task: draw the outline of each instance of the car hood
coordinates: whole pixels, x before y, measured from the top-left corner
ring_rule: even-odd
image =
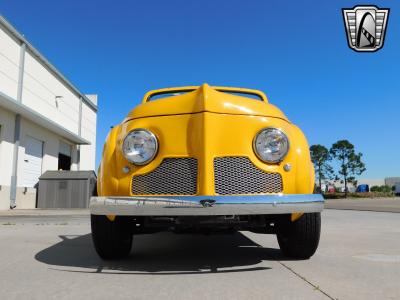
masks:
[[[242,115],[263,116],[274,117],[287,120],[286,116],[275,106],[267,102],[266,98],[263,100],[254,99],[249,97],[235,95],[222,91],[223,88],[215,88],[203,83],[203,86],[192,88],[195,89],[185,93],[157,100],[147,101],[146,96],[144,102],[136,107],[129,113],[124,121],[128,121],[134,119],[146,117],[161,116],[207,112],[236,115]],[[234,89],[226,88],[232,91]]]

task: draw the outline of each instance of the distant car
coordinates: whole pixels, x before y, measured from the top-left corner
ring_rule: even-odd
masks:
[[[348,191],[349,193],[353,193],[356,192],[356,187],[348,187]]]
[[[360,184],[362,185],[358,185],[356,191],[356,192],[363,193],[368,192],[370,191],[369,186],[368,184]]]
[[[355,192],[356,189],[353,187],[347,187],[347,188],[343,186],[341,187],[340,188],[340,192],[344,193],[347,190],[348,193]]]
[[[328,186],[327,188],[327,192],[330,193],[335,193],[336,191],[336,190],[335,186]]]
[[[93,197],[90,204],[93,241],[97,252],[104,259],[121,258],[131,253],[132,235],[170,230],[176,233],[207,233],[247,230],[259,233],[276,233],[281,250],[286,256],[305,259],[313,255],[318,246],[320,234],[320,213],[323,208],[323,197],[319,194],[313,194],[314,182],[314,171],[307,142],[301,130],[287,119],[279,109],[269,103],[264,93],[259,91],[239,88],[213,87],[205,84],[199,87],[179,87],[152,91],[146,94],[141,104],[131,111],[121,124],[113,128],[106,139],[98,174],[98,197]]]
[[[394,192],[396,196],[400,196],[400,183],[397,183],[395,186]]]

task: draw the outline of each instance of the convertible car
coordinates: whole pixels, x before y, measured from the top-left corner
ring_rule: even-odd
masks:
[[[276,234],[283,255],[298,259],[307,259],[316,252],[320,235],[320,213],[324,207],[321,195],[313,194],[314,184],[314,170],[310,157],[307,141],[300,129],[290,122],[278,108],[269,103],[265,94],[257,90],[203,85],[162,89],[148,92],[141,103],[128,114],[121,124],[112,128],[106,140],[98,173],[97,196],[90,199],[92,237],[97,253],[104,259],[116,259],[130,254],[134,235],[168,230],[178,233],[201,233],[205,234],[234,232],[238,230]]]

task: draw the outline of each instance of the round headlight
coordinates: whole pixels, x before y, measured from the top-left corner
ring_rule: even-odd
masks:
[[[255,137],[253,146],[255,152],[259,159],[265,162],[273,163],[277,163],[283,160],[288,152],[289,148],[289,142],[287,137],[281,130],[274,128],[267,128],[260,131]]]
[[[158,148],[158,144],[157,139],[153,133],[147,130],[143,129],[135,129],[127,134],[123,142],[122,149],[124,155],[126,159],[134,164],[139,165],[143,165],[151,161],[155,156],[157,152]]]

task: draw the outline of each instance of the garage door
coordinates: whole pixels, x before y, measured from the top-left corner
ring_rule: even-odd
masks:
[[[24,167],[23,182],[22,186],[27,187],[34,187],[38,181],[38,180],[42,173],[43,146],[43,142],[34,138],[27,136],[25,146]]]

